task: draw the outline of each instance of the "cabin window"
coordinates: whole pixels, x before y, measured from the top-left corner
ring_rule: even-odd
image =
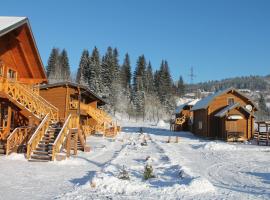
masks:
[[[8,72],[8,78],[12,79],[16,79],[16,71],[15,71],[11,69],[9,69]]]
[[[202,129],[202,121],[199,121],[198,124],[198,128],[201,129]]]
[[[233,105],[234,103],[234,98],[228,98],[228,105]]]

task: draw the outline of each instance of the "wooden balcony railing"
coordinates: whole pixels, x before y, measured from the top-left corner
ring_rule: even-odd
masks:
[[[115,124],[114,123],[112,119],[107,113],[102,110],[89,105],[85,104],[81,102],[80,105],[80,109],[86,111],[97,123],[96,125],[87,127],[86,126],[82,128],[84,132],[85,133],[94,131],[93,130],[93,129],[98,132],[102,132],[102,133],[106,134],[106,132],[111,135],[111,133],[115,134],[120,131],[120,127],[119,127]],[[71,102],[70,103],[70,107],[74,109],[77,108],[78,108],[79,104],[78,101],[74,100]]]
[[[12,99],[28,110],[36,116],[41,119],[47,114],[49,113],[52,121],[58,121],[58,109],[43,98],[29,89],[24,85],[16,81],[14,81],[7,79],[2,79],[2,82],[0,82],[1,87],[0,89],[6,93]]]
[[[19,127],[15,129],[14,130],[9,136],[7,139],[6,148],[6,155],[9,155],[11,152],[15,152],[17,150],[18,146],[22,144],[27,142],[27,137],[28,139],[31,135],[32,127]]]
[[[31,154],[36,148],[39,142],[42,138],[46,132],[49,127],[50,121],[50,116],[51,115],[47,114],[36,129],[34,133],[31,137],[27,144],[27,159],[30,159],[31,155]]]

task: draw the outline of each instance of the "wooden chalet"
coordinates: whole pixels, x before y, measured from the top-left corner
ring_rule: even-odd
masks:
[[[27,18],[23,17],[0,17],[0,94],[0,107],[1,111],[0,120],[0,138],[1,142],[0,149],[0,153],[8,153],[23,141],[29,139],[32,130],[31,123],[37,123],[41,120],[40,110],[34,111],[38,106],[30,103],[33,99],[31,94],[36,95],[36,89],[34,86],[41,83],[46,83],[47,81],[44,68],[38,52],[34,38]],[[17,131],[16,137],[10,138],[11,132],[15,131]],[[8,145],[8,151],[6,151],[7,143]]]
[[[175,119],[173,122],[173,130],[176,131],[191,131],[191,125],[193,121],[193,112],[191,111],[192,107],[196,104],[199,99],[194,99],[194,100],[187,102],[177,107],[175,111]]]
[[[87,136],[94,133],[99,133],[107,137],[111,137],[115,136],[119,129],[108,114],[99,108],[105,104],[104,100],[95,94],[86,87],[75,83],[67,82],[63,82],[59,83],[43,85],[40,88],[40,95],[59,109],[59,115],[60,121],[64,121],[69,114],[73,116],[79,116],[79,120],[80,128],[83,132],[84,136]]]
[[[237,141],[250,140],[254,133],[254,113],[257,109],[256,105],[247,97],[235,89],[233,88],[229,88],[211,95],[199,101],[195,104],[191,110],[193,113],[193,121],[192,132],[197,135],[206,137],[210,138],[214,138],[221,139],[229,141]]]
[[[59,153],[65,149],[66,155],[69,156],[72,148],[77,154],[77,142],[84,144],[84,138],[80,130],[79,120],[78,116],[70,115],[61,115],[62,119],[59,121],[59,109],[42,97],[39,93],[39,84],[47,83],[46,75],[31,29],[28,19],[24,17],[0,17],[0,111],[0,153],[8,154],[12,152],[22,151],[26,151],[26,158],[35,161],[44,161],[53,160],[58,157]]]

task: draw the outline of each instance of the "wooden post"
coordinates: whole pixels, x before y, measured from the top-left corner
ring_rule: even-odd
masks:
[[[78,132],[76,132],[74,136],[74,144],[73,142],[74,148],[74,155],[77,155],[77,148],[78,136]]]
[[[66,153],[68,158],[69,157],[70,157],[71,143],[71,133],[69,133],[67,138],[66,145],[66,149],[67,153]]]
[[[178,143],[179,139],[177,135],[176,137],[176,141],[174,142]]]

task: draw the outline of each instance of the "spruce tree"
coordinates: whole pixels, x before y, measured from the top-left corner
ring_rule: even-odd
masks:
[[[153,94],[154,92],[154,80],[153,73],[152,69],[151,62],[149,61],[146,72],[145,85],[146,89],[146,93],[149,94]]]
[[[129,55],[128,52],[125,56],[123,64],[121,67],[121,72],[120,72],[122,87],[125,88],[130,88],[131,82],[131,68]]]
[[[113,49],[110,47],[108,47],[105,56],[104,55],[102,59],[101,70],[101,76],[102,90],[102,94],[108,96],[112,95],[111,94],[112,84],[113,81],[114,63],[115,62],[113,54]]]
[[[70,68],[69,61],[68,57],[67,52],[64,48],[62,51],[59,60],[60,58],[61,72],[61,77],[62,75],[61,79],[65,81],[70,81],[71,77],[70,76]]]
[[[145,111],[145,90],[146,70],[146,61],[144,55],[140,56],[139,55],[133,77],[133,97],[132,99],[135,106],[136,112],[136,116],[142,116],[144,119]]]
[[[136,92],[137,91],[139,90],[144,91],[145,87],[146,73],[146,61],[144,55],[141,56],[140,55],[137,61],[136,66],[134,73],[133,80],[133,86]]]
[[[177,84],[177,93],[181,98],[185,93],[185,87],[184,82],[182,76],[180,76]]]
[[[166,61],[162,61],[159,72],[159,82],[158,93],[161,103],[166,107],[168,111],[172,109],[173,105],[172,100],[172,79],[169,70],[168,62],[165,60]]]
[[[97,48],[98,47],[94,47],[89,63],[88,80],[89,88],[96,93],[100,93],[100,69],[101,71],[100,62],[100,57],[99,52]]]
[[[83,50],[80,60],[78,71],[77,70],[76,82],[80,84],[87,85],[88,85],[88,79],[89,63],[89,51],[87,50]]]
[[[51,51],[51,53],[49,57],[48,62],[46,69],[47,73],[47,77],[49,80],[50,82],[50,78],[54,77],[56,72],[58,71],[56,71],[58,64],[59,66],[59,49],[57,48],[53,48]]]

